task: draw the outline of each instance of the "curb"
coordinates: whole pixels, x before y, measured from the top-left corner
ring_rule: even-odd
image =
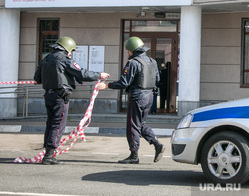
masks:
[[[45,129],[45,126],[33,125],[0,125],[0,133],[32,133],[43,134]],[[125,135],[126,133],[126,129],[124,128],[111,128],[91,127],[87,127],[84,131],[84,133],[89,134],[93,134],[118,135]],[[165,136],[169,137],[171,136],[174,129],[165,129],[153,128],[153,130],[156,136]],[[73,130],[77,128],[77,127],[70,126],[66,126],[64,134],[70,134]]]

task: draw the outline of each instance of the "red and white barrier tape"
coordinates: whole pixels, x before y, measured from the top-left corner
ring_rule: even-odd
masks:
[[[85,136],[84,131],[88,126],[90,124],[92,112],[93,107],[95,99],[97,96],[99,91],[97,87],[98,83],[102,80],[98,80],[98,81],[95,86],[90,103],[85,114],[83,118],[80,122],[76,130],[72,130],[74,131],[71,133],[65,138],[60,141],[60,145],[56,150],[56,151],[53,156],[55,157],[63,153],[68,151],[73,145],[76,141],[79,135],[81,136],[83,141],[85,141]],[[43,151],[33,158],[29,159],[23,157],[19,157],[14,160],[13,163],[41,163],[45,153],[45,150],[43,150]],[[65,144],[68,140],[73,139],[74,137],[74,139],[70,145],[69,146],[69,147],[64,150],[61,150],[61,149]]]
[[[13,82],[0,82],[0,85],[15,84],[36,84],[36,82],[34,81],[15,81]]]

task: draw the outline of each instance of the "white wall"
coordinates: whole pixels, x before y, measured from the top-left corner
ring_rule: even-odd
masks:
[[[0,48],[0,82],[14,81],[18,81],[18,73],[19,63],[18,65],[19,57],[19,43],[20,21],[20,11],[16,9],[17,10],[9,9],[0,9]],[[6,89],[0,89],[0,117],[12,117],[16,115],[16,96],[15,92],[16,88],[10,88]],[[17,85],[4,85],[7,87],[15,86]]]

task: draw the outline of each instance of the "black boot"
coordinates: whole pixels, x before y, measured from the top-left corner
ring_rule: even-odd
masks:
[[[155,155],[154,162],[158,162],[162,157],[163,153],[165,150],[165,146],[159,142],[157,138],[156,138],[152,140],[151,143],[152,144],[155,146]]]
[[[129,164],[138,164],[139,163],[138,152],[139,151],[131,151],[131,152],[130,156],[123,160],[119,160],[118,163]]]
[[[46,152],[43,158],[42,163],[46,165],[49,165],[60,164],[63,162],[58,162],[56,158],[54,157],[53,157],[55,150],[55,148],[50,146],[47,146],[46,148]]]

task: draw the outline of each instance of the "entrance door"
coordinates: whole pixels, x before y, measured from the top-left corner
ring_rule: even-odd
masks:
[[[123,20],[123,47],[122,66],[121,70],[122,70],[127,61],[128,56],[127,52],[124,47],[126,41],[129,37],[136,36],[141,38],[146,46],[151,49],[147,52],[147,55],[155,59],[157,62],[161,77],[160,84],[158,87],[158,93],[157,98],[154,99],[157,101],[156,107],[157,109],[156,113],[173,113],[177,112],[177,106],[176,102],[177,98],[177,79],[178,45],[179,25],[179,21],[155,20],[151,21],[139,20]],[[120,99],[120,111],[125,111],[127,107],[128,98],[127,94],[125,90],[121,90]]]
[[[155,96],[157,109],[157,113],[174,113],[177,111],[176,104],[176,98],[177,92],[176,94],[177,88],[176,90],[177,82],[177,43],[177,38],[175,33],[133,33],[132,36],[137,36],[141,38],[147,47],[151,48],[147,53],[147,55],[152,57],[157,61],[158,69],[160,73],[160,83],[158,87],[158,97]]]

